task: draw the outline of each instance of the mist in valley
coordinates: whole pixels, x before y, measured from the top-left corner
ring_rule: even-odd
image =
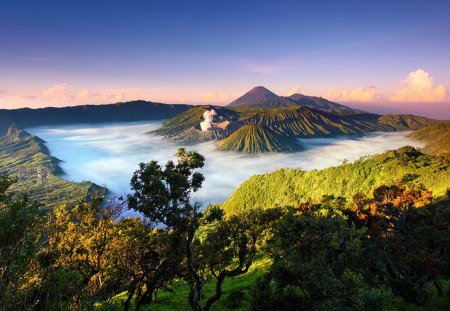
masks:
[[[170,159],[175,160],[175,151],[183,145],[170,142],[159,136],[147,133],[158,128],[163,122],[137,122],[96,125],[86,125],[39,127],[26,129],[31,133],[45,140],[52,155],[64,161],[60,164],[66,174],[62,177],[75,182],[88,180],[107,187],[114,194],[119,196],[130,192],[129,182],[133,173],[137,168],[138,163],[154,160],[164,163]],[[280,168],[299,168],[305,170],[319,169],[339,165],[344,160],[353,161],[363,156],[379,153],[406,145],[421,147],[420,143],[408,138],[406,133],[372,133],[357,137],[346,137],[298,139],[306,150],[301,152],[252,156],[228,152],[218,151],[214,141],[185,147],[189,150],[194,150],[206,157],[205,167],[202,171],[206,178],[203,188],[194,195],[194,199],[201,201],[205,205],[223,202],[244,181],[253,175],[268,173]]]

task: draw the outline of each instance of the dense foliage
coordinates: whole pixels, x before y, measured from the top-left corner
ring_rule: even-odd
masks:
[[[411,147],[403,147],[396,150],[386,152],[382,154],[363,158],[350,164],[346,164],[321,170],[304,171],[296,169],[281,169],[269,174],[253,176],[242,184],[238,188],[222,206],[227,212],[232,213],[253,208],[266,208],[278,206],[291,206],[311,200],[317,202],[325,195],[333,195],[337,197],[344,197],[350,203],[352,196],[358,193],[370,194],[375,188],[384,184],[391,184],[402,181],[412,182],[417,185],[422,185],[431,191],[435,197],[444,196],[450,184],[450,158],[449,154],[439,155],[426,155]]]

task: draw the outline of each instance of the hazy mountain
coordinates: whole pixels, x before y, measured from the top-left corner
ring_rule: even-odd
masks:
[[[192,107],[188,105],[171,105],[139,100],[137,101],[125,102],[103,105],[88,105],[64,107],[51,107],[34,109],[26,108],[7,110],[9,109],[0,109],[0,133],[4,133],[10,124],[14,123],[20,128],[24,128],[36,126],[60,124],[89,123],[116,122],[168,119]]]
[[[251,154],[269,152],[289,152],[298,151],[302,149],[296,139],[287,135],[280,134],[267,127],[255,124],[248,124],[241,127],[231,135],[220,142],[218,146],[219,150],[233,151]]]
[[[308,96],[298,93],[287,97],[279,96],[262,86],[257,86],[252,89],[228,105],[230,107],[276,107],[305,106],[314,109],[341,115],[360,113],[363,112],[334,102],[332,102],[320,97]]]
[[[351,108],[328,100],[321,97],[309,96],[304,95],[299,93],[286,97],[298,105],[303,105],[310,108],[327,112],[331,113],[344,115],[347,114],[363,113],[363,111]]]

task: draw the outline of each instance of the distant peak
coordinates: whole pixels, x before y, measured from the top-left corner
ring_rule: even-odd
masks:
[[[270,91],[270,90],[263,86],[257,86],[253,87],[250,91],[251,92],[257,91],[261,91],[273,93],[273,92]]]

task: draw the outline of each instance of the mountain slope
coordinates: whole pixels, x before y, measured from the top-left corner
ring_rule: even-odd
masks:
[[[247,154],[251,154],[267,152],[289,152],[298,151],[302,149],[296,140],[289,136],[280,134],[267,127],[254,124],[248,124],[241,127],[227,138],[223,139],[218,146],[219,150],[242,152]]]
[[[103,195],[107,190],[90,182],[75,183],[66,181],[57,176],[63,173],[58,164],[61,161],[51,156],[43,140],[24,131],[19,129],[14,125],[8,128],[6,136],[0,137],[0,174],[7,173],[18,178],[18,182],[16,186],[20,190],[26,191],[32,199],[36,199],[44,203],[46,207],[53,207],[60,204],[73,203],[95,195]]]
[[[41,108],[35,109],[25,108],[9,110],[7,109],[0,109],[0,135],[4,134],[10,124],[14,123],[20,128],[24,128],[45,125],[64,124],[87,123],[119,122],[168,119],[192,107],[187,105],[170,105],[145,101],[133,101],[129,102],[101,105],[89,105],[65,107],[56,108],[56,107]]]
[[[314,109],[324,111],[330,113],[343,115],[359,113],[363,113],[363,111],[351,108],[328,100],[321,97],[309,96],[304,95],[299,93],[286,97],[298,105],[302,105]]]
[[[311,137],[356,134],[378,131],[398,131],[411,130],[443,122],[431,119],[409,115],[391,115],[383,116],[365,113],[341,116],[313,109],[303,106],[297,106],[277,108],[257,107],[231,107],[209,106],[197,106],[177,115],[164,123],[162,127],[153,132],[172,140],[192,144],[200,142],[227,138],[242,126],[248,124],[260,125],[270,129],[279,134],[294,137]],[[213,126],[209,131],[201,131],[199,125],[203,120],[204,112],[214,110],[216,114],[213,120],[217,126]]]
[[[435,197],[444,196],[450,185],[450,154],[436,156],[423,154],[411,147],[403,147],[393,151],[388,151],[382,154],[359,160],[351,164],[347,164],[320,170],[304,171],[296,169],[281,169],[269,174],[255,175],[240,185],[230,198],[221,205],[229,214],[252,208],[268,208],[276,206],[295,206],[310,199],[317,202],[324,195],[342,196],[351,201],[352,196],[359,192],[364,193],[372,193],[373,189],[383,184],[393,184],[403,179],[412,180],[414,184],[422,185],[433,191]]]
[[[446,153],[450,153],[450,122],[445,123],[436,124],[423,128],[411,133],[409,136],[410,137],[425,143],[425,147],[423,149],[426,153],[435,154]]]

